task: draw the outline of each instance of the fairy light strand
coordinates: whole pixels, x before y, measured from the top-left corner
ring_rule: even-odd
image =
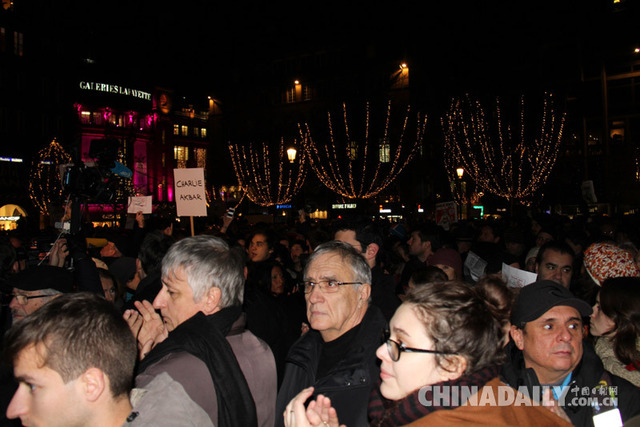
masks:
[[[369,144],[379,144],[372,141],[371,105],[367,102],[365,113],[365,123],[363,131],[362,156],[352,156],[353,143],[358,140],[349,123],[349,116],[346,104],[343,104],[342,116],[345,135],[343,140],[338,140],[331,113],[327,114],[328,123],[327,130],[328,135],[324,138],[321,133],[312,133],[308,124],[299,124],[299,131],[311,168],[323,184],[332,191],[348,199],[370,198],[375,196],[385,189],[395,180],[416,154],[424,137],[427,119],[419,114],[414,115],[416,129],[414,142],[406,142],[405,137],[410,121],[410,106],[406,111],[392,157],[393,161],[388,164],[371,156]],[[391,145],[391,103],[389,100],[387,107],[382,143]],[[383,148],[378,146],[378,152]],[[360,173],[360,179],[355,175]],[[345,153],[344,157],[338,154]]]
[[[306,156],[302,149],[298,149],[298,154],[295,164],[290,164],[286,154],[284,138],[281,138],[276,158],[272,159],[268,144],[263,142],[259,147],[252,143],[247,146],[229,143],[229,149],[234,169],[239,185],[248,199],[257,204],[265,207],[289,203],[302,186],[306,177]],[[272,172],[272,161],[277,163],[277,177]],[[301,146],[295,140],[294,145]]]
[[[28,188],[29,196],[35,206],[41,213],[46,215],[50,214],[50,209],[53,203],[57,202],[62,196],[63,189],[60,175],[59,166],[71,163],[72,158],[55,139],[46,147],[38,152],[32,164],[29,175],[29,184]]]
[[[530,204],[538,195],[541,188],[546,182],[557,160],[564,127],[565,114],[557,112],[552,94],[546,93],[543,102],[539,133],[531,139],[526,121],[524,97],[520,97],[518,116],[519,126],[516,133],[510,124],[505,124],[500,99],[496,101],[496,119],[495,130],[490,126],[480,102],[467,95],[462,99],[453,99],[448,112],[441,121],[445,137],[444,151],[445,155],[445,165],[450,182],[455,182],[456,177],[455,172],[456,168],[463,167],[468,175],[476,184],[478,188],[509,200],[514,200],[524,204]],[[462,195],[456,193],[455,197],[461,199]],[[517,141],[512,137],[517,134]],[[492,135],[498,136],[496,141]]]

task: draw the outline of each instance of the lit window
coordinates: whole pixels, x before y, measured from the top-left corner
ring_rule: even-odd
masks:
[[[384,138],[380,140],[379,147],[379,158],[381,163],[389,163],[390,159],[390,146],[388,138]]]
[[[296,102],[295,93],[295,87],[292,87],[288,89],[286,93],[286,103],[292,103]]]
[[[358,146],[357,142],[352,140],[351,142],[350,140],[350,154],[349,156],[352,161],[357,159],[358,153]]]
[[[175,135],[179,135],[180,130],[180,126],[178,124],[174,124],[173,134]]]
[[[309,85],[303,85],[303,99],[304,101],[308,101],[312,99],[312,96],[311,89]]]
[[[201,128],[201,136],[202,138],[206,138],[207,134],[207,129],[205,128]]]
[[[186,168],[187,166],[188,156],[189,152],[188,147],[182,146],[175,146],[174,149],[174,158],[176,161],[176,167],[179,168]]]
[[[199,137],[199,128],[195,127],[193,129],[193,136],[198,137]]]
[[[181,128],[181,135],[184,136],[188,136],[188,126],[184,125],[182,125]]]

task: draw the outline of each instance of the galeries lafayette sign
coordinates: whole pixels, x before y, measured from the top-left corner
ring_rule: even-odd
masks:
[[[130,96],[136,98],[151,101],[151,93],[118,85],[96,82],[80,81],[79,86],[81,90],[94,91],[117,94],[126,96]]]

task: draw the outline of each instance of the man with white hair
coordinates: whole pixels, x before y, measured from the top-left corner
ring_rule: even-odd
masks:
[[[206,410],[215,426],[273,426],[277,382],[275,362],[269,346],[244,329],[245,319],[241,309],[244,285],[244,262],[240,250],[232,249],[221,239],[211,236],[197,236],[180,240],[171,247],[162,262],[162,287],[151,306],[147,301],[135,303],[142,316],[130,310],[124,313],[137,336],[142,350],[136,385],[142,387],[156,376],[165,372],[182,385],[192,399]],[[154,308],[160,310],[163,321],[162,325]]]

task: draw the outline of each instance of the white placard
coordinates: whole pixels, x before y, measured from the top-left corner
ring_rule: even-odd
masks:
[[[515,268],[504,263],[502,265],[502,279],[506,282],[508,287],[515,288],[521,288],[534,282],[537,280],[537,274],[527,271]]]
[[[142,212],[144,214],[152,214],[152,196],[135,196],[128,198],[128,206],[127,213],[132,213],[134,214],[138,212]]]
[[[436,221],[437,225],[441,226],[444,230],[448,231],[450,229],[450,225],[456,223],[458,219],[457,216],[457,206],[456,202],[445,202],[441,203],[436,203]]]
[[[475,283],[483,276],[488,263],[483,259],[473,252],[469,251],[465,260],[463,267],[465,279],[473,283]]]
[[[207,211],[205,189],[204,170],[201,168],[183,168],[179,169],[174,169],[174,178],[175,198],[178,216],[207,216]]]

